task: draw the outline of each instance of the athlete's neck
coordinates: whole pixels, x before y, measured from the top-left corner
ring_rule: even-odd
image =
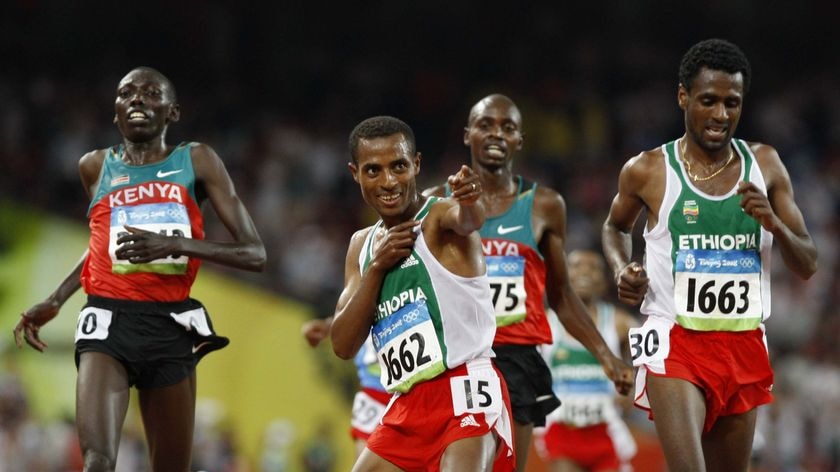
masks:
[[[170,151],[169,147],[165,142],[162,135],[161,136],[146,142],[134,142],[124,139],[124,151],[121,157],[123,161],[131,165],[143,165],[160,161],[166,158]]]
[[[509,166],[490,168],[479,165],[475,165],[473,170],[478,174],[482,187],[482,193],[484,197],[503,197],[512,195],[516,192],[517,186],[517,181]]]

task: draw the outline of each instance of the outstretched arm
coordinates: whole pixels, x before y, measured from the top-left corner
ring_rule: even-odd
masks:
[[[795,202],[790,177],[775,149],[766,145],[755,145],[754,150],[767,183],[767,193],[766,197],[752,182],[739,182],[738,193],[742,196],[741,205],[745,212],[757,220],[765,229],[773,234],[786,266],[803,279],[809,279],[817,270],[817,250],[807,229],[801,212]]]
[[[452,191],[451,198],[459,203],[449,208],[441,220],[441,226],[445,229],[451,230],[460,235],[465,236],[480,229],[485,220],[485,209],[479,198],[481,194],[481,185],[478,177],[469,166],[463,165],[457,173],[448,177],[448,182]]]
[[[618,392],[627,395],[633,384],[633,369],[612,353],[594,324],[584,305],[572,288],[569,279],[564,246],[566,218],[565,204],[561,196],[553,191],[544,188],[538,195],[535,204],[535,212],[546,226],[538,244],[546,264],[546,292],[549,305],[556,313],[567,332],[580,342],[599,360],[608,376],[614,383]]]
[[[209,146],[201,144],[192,147],[192,159],[197,182],[202,184],[216,213],[233,238],[234,242],[223,242],[162,235],[130,227],[125,227],[130,233],[116,240],[120,247],[115,253],[118,258],[128,260],[133,263],[144,263],[172,255],[186,255],[245,270],[262,271],[266,261],[266,251],[250,215],[237,194],[232,181],[221,159]]]

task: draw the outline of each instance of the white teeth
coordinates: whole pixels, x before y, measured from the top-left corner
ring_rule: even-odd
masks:
[[[504,157],[504,153],[503,149],[498,146],[489,146],[487,149],[487,154],[493,157]]]
[[[129,119],[131,120],[140,119],[145,119],[147,118],[145,114],[141,112],[133,112],[129,115]]]

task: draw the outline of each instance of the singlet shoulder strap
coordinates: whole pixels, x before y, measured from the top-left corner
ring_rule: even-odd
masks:
[[[516,178],[518,181],[517,195],[520,195],[529,191],[536,189],[537,183],[520,175],[517,175]]]

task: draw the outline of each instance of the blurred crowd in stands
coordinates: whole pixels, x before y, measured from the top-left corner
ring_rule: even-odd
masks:
[[[188,7],[175,4],[166,25],[185,30],[132,48],[109,40],[128,36],[112,31],[79,35],[75,43],[61,44],[56,34],[30,38],[28,54],[13,56],[13,67],[0,72],[0,198],[85,222],[87,201],[79,183],[77,161],[86,151],[119,143],[112,120],[115,85],[136,64],[157,67],[176,83],[183,119],[170,128],[169,141],[194,140],[212,145],[226,163],[268,249],[269,265],[264,274],[231,273],[273,291],[311,304],[317,316],[331,314],[342,282],[344,253],[351,232],[373,221],[346,169],[348,133],[358,121],[374,114],[392,114],[412,125],[423,160],[419,183],[424,187],[438,183],[470,158],[461,138],[470,105],[486,93],[501,92],[516,100],[522,110],[526,145],[514,164],[518,172],[562,192],[568,206],[568,250],[586,247],[600,249],[600,228],[615,190],[619,168],[630,156],[681,136],[684,124],[676,100],[678,58],[689,44],[708,36],[724,36],[739,44],[753,63],[753,89],[747,97],[738,137],[775,145],[791,175],[797,199],[819,250],[819,272],[805,283],[787,274],[777,252],[773,278],[773,314],[766,327],[776,376],[775,403],[761,410],[756,441],[756,471],[840,470],[840,266],[840,69],[823,37],[805,41],[790,30],[770,39],[758,24],[724,19],[712,33],[698,24],[669,25],[676,17],[649,7],[640,13],[623,4],[604,20],[614,22],[609,37],[577,27],[565,16],[540,15],[532,6],[503,19],[514,23],[530,14],[529,29],[488,38],[480,21],[469,21],[469,9],[455,5],[434,26],[449,34],[396,39],[382,24],[408,17],[385,7],[365,23],[373,33],[360,39],[340,18],[349,5],[335,5],[337,17],[311,26],[311,35],[278,7],[262,15],[233,14],[218,5],[193,18]],[[25,412],[25,399],[11,380],[0,385],[0,471],[16,470],[7,451],[14,446],[16,460],[23,460],[34,435],[61,435],[70,422],[33,429]],[[33,23],[68,33],[88,25],[78,18],[27,11],[26,1],[1,22],[9,37]],[[828,24],[820,13],[800,6],[790,14],[816,28]],[[212,215],[208,215],[208,239],[226,235]],[[140,12],[121,29],[137,29],[150,13]],[[764,13],[765,28],[783,19],[784,13]],[[661,26],[664,31],[623,37],[632,28],[652,30]],[[34,446],[39,461],[54,460]],[[733,3],[736,12],[747,8],[744,1]],[[713,1],[712,14],[724,8]]]

